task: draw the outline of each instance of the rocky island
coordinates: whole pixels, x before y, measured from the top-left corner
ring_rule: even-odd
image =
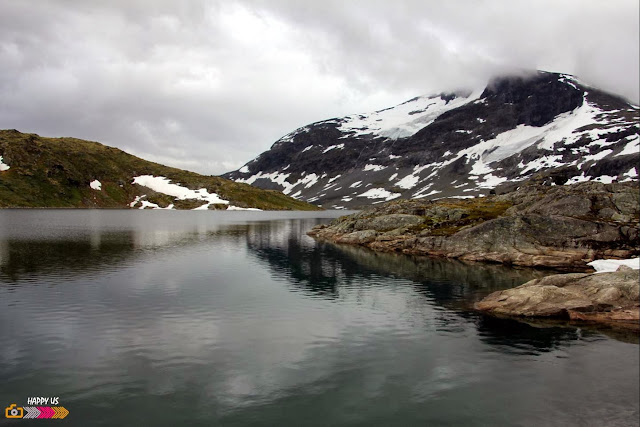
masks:
[[[500,315],[555,317],[614,323],[617,319],[638,324],[638,271],[590,274],[594,269],[587,263],[604,258],[623,259],[637,256],[640,251],[639,229],[640,209],[640,196],[637,183],[611,183],[587,182],[570,185],[550,185],[546,182],[531,181],[508,193],[468,199],[454,198],[435,200],[398,200],[339,218],[328,225],[315,226],[308,234],[318,239],[339,243],[365,246],[374,250],[444,257],[472,261],[481,261],[582,273],[557,275],[535,280],[516,288],[492,294],[476,305],[477,309]]]

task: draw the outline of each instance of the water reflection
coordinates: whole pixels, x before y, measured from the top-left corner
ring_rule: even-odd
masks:
[[[136,259],[154,252],[160,253],[215,242],[216,246],[225,248],[246,246],[250,253],[268,268],[274,277],[286,281],[289,286],[310,296],[336,300],[350,299],[360,304],[381,305],[381,287],[390,290],[383,300],[402,297],[406,318],[432,325],[439,331],[456,332],[462,331],[461,321],[476,324],[481,339],[492,345],[521,346],[526,343],[536,351],[548,350],[577,339],[576,326],[563,322],[524,322],[477,315],[470,310],[472,303],[494,291],[513,287],[551,272],[532,269],[519,269],[490,264],[472,263],[390,253],[377,253],[362,247],[317,242],[304,234],[313,226],[326,220],[321,218],[266,220],[254,217],[243,221],[215,218],[185,222],[174,218],[161,217],[142,222],[115,222],[91,211],[88,220],[73,227],[63,221],[53,228],[45,227],[46,233],[33,228],[1,230],[10,237],[0,241],[0,283],[7,285],[22,280],[41,282],[44,274],[52,284],[66,277],[101,275],[135,264]],[[636,334],[591,327],[583,332],[588,336],[591,330],[599,330],[624,341],[638,342]],[[164,292],[176,291],[180,285],[180,279],[164,282]],[[434,312],[424,310],[425,304],[437,308]],[[123,304],[118,297],[113,305]],[[398,293],[398,284],[406,288]]]
[[[26,227],[25,217],[2,218],[0,237],[0,401],[14,401],[36,393],[60,395],[75,415],[70,424],[239,425],[301,425],[338,425],[539,424],[551,415],[561,423],[571,423],[566,414],[596,415],[591,408],[616,413],[622,407],[630,410],[622,420],[632,419],[637,407],[637,347],[572,327],[535,328],[524,323],[481,317],[467,310],[469,302],[490,291],[519,284],[544,272],[376,253],[356,247],[319,244],[303,233],[325,219],[297,214],[262,213],[247,217],[161,213],[140,217],[137,212],[60,215],[33,211]],[[603,403],[601,394],[588,391],[594,380],[611,398]],[[543,411],[530,404],[542,396],[548,397]],[[111,414],[108,419],[95,420],[96,410]]]
[[[442,332],[459,332],[465,329],[463,323],[472,323],[477,327],[480,338],[489,345],[511,348],[514,352],[535,354],[541,351],[552,351],[560,346],[596,335],[599,331],[626,342],[639,342],[634,332],[612,331],[607,328],[591,326],[585,329],[567,322],[502,319],[471,312],[473,303],[492,292],[517,286],[527,281],[554,273],[548,270],[506,267],[501,265],[463,262],[436,258],[410,256],[392,253],[378,253],[362,247],[327,243],[317,243],[300,233],[308,227],[301,227],[299,222],[276,224],[253,224],[247,234],[247,247],[275,273],[286,276],[291,285],[308,294],[331,299],[344,299],[350,296],[361,304],[380,305],[380,301],[366,300],[374,292],[361,290],[377,285],[391,289],[396,296],[400,293],[394,287],[400,281],[412,289],[411,297],[403,293],[405,318],[421,318],[420,322]],[[425,303],[446,310],[425,311]],[[425,297],[415,304],[415,294]],[[416,311],[409,308],[412,304],[418,307]]]
[[[231,215],[212,211],[207,217],[197,212],[191,212],[189,217],[174,215],[185,212],[165,212],[40,210],[27,211],[5,210],[0,212],[0,277],[3,282],[14,282],[27,277],[45,273],[71,276],[85,272],[95,272],[120,264],[126,264],[151,251],[166,251],[215,240],[222,246],[244,244],[249,235],[268,228],[269,220],[265,221],[254,213],[235,212]],[[295,213],[282,212],[271,215],[283,218],[284,225],[297,222],[285,219]],[[312,226],[326,220],[321,217],[310,219],[304,223]],[[142,213],[150,216],[146,218],[139,217]],[[246,223],[255,220],[256,224]],[[20,223],[28,224],[21,228]]]

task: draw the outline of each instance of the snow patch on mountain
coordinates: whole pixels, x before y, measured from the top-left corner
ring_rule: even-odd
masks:
[[[574,110],[560,115],[554,120],[546,125],[539,127],[520,125],[515,128],[499,134],[491,140],[482,140],[476,145],[459,151],[451,161],[444,162],[444,166],[466,155],[467,163],[475,159],[470,174],[477,176],[485,176],[484,181],[478,184],[477,188],[492,188],[507,180],[490,174],[494,171],[488,164],[513,156],[534,145],[539,149],[563,151],[562,145],[569,145],[574,144],[583,137],[587,137],[591,139],[590,145],[603,145],[600,139],[623,128],[614,126],[602,118],[606,113],[587,101],[587,93],[585,92],[583,104]],[[562,155],[548,155],[533,160],[527,163],[521,161],[517,166],[522,169],[521,175],[546,168],[563,166]],[[599,160],[611,154],[613,150],[604,150],[595,154],[583,156],[582,161],[576,166]],[[637,153],[638,149],[637,135],[619,155]],[[587,126],[595,124],[605,124],[604,131],[602,126],[597,130],[590,130]],[[557,147],[559,142],[561,146]]]
[[[519,125],[515,128],[496,135],[492,140],[481,140],[478,144],[458,152],[454,159],[455,160],[467,155],[467,162],[472,159],[477,159],[478,165],[473,167],[477,171],[487,170],[486,165],[490,163],[499,161],[519,153],[537,143],[537,148],[548,150],[553,150],[556,143],[561,142],[566,146],[574,143],[583,136],[583,132],[577,132],[577,130],[594,122],[596,114],[601,111],[588,103],[585,98],[582,106],[573,111],[559,115],[555,120],[541,127],[523,125]],[[522,165],[523,170],[533,170],[536,166]],[[480,174],[472,172],[472,174]]]
[[[593,179],[593,181],[598,182],[600,182],[606,184],[610,184],[617,178],[614,176],[606,175],[602,175]]]
[[[477,188],[488,189],[492,189],[505,182],[509,180],[505,177],[496,176],[490,173],[483,175],[483,180],[477,183]]]
[[[522,169],[521,174],[525,174],[547,168],[562,166],[566,163],[562,163],[562,155],[547,155],[531,161],[525,165],[522,161],[518,164],[518,168]]]
[[[397,187],[405,189],[410,189],[416,186],[420,180],[419,174],[428,167],[432,167],[437,165],[441,163],[431,164],[420,166],[415,166],[413,172],[406,176],[396,183]]]
[[[128,205],[132,208],[136,206],[138,202],[140,202],[142,198],[146,197],[146,195],[142,195],[140,196],[136,196],[135,199]]]
[[[363,169],[363,171],[380,171],[386,169],[386,166],[371,164],[366,164]]]
[[[5,171],[10,169],[10,166],[4,163],[3,160],[3,156],[0,156],[0,171]]]
[[[332,145],[330,146],[325,149],[322,153],[324,154],[334,149],[344,149],[344,143],[340,143],[342,144]]]
[[[383,188],[372,188],[361,194],[355,197],[364,197],[370,199],[383,199],[386,201],[392,200],[401,196],[401,193],[394,193],[390,192]]]
[[[599,160],[607,156],[613,152],[613,150],[607,149],[592,155],[590,155],[584,156],[578,166],[580,167],[584,164],[590,162]]]
[[[616,155],[617,156],[637,154],[640,152],[640,137],[639,135],[635,135],[625,146],[621,152]]]
[[[299,128],[288,134],[279,139],[278,142],[289,142],[293,141],[294,137],[300,133],[309,132],[310,128],[309,126],[304,126],[306,127]]]
[[[300,179],[296,185],[300,184],[304,184],[304,188],[308,188],[314,185],[318,182],[319,176],[314,173],[313,173],[306,175],[304,178]]]
[[[283,187],[282,193],[289,195],[296,186],[303,185],[305,189],[310,187],[316,184],[321,177],[314,173],[307,174],[292,184],[287,180],[291,174],[289,173],[274,172],[265,174],[261,171],[245,179],[236,179],[237,182],[252,184],[259,179],[267,179]],[[291,196],[296,199],[297,193]]]
[[[231,205],[229,206],[228,206],[226,210],[229,211],[262,211],[261,209],[255,208],[244,208]]]
[[[626,178],[620,182],[623,182],[631,181],[638,178],[638,174],[637,169],[638,168],[634,167],[624,174],[623,173],[623,177]]]
[[[172,204],[168,205],[165,209],[156,204],[143,199],[148,196],[146,194],[141,196],[136,196],[134,200],[128,205],[132,208],[136,207],[137,204],[140,203],[140,207],[137,209],[155,209],[174,210],[174,205]]]
[[[101,191],[101,186],[102,186],[101,182],[97,180],[94,180],[90,182],[90,188],[92,188],[94,190]]]
[[[198,208],[207,210],[210,204],[229,204],[229,201],[222,199],[215,193],[209,193],[207,189],[203,188],[196,190],[192,190],[177,184],[172,183],[168,178],[160,176],[146,175],[142,175],[134,178],[133,183],[146,187],[156,192],[168,195],[174,197],[179,200],[194,199],[201,200],[207,202]]]
[[[591,180],[591,176],[585,176],[585,172],[583,172],[579,175],[577,175],[572,177],[564,183],[566,184],[564,185],[568,185],[576,183],[589,181]]]
[[[420,177],[418,175],[414,174],[409,174],[397,182],[396,185],[397,187],[405,189],[410,189],[416,186],[419,181],[420,181]]]
[[[405,138],[411,136],[421,129],[429,125],[445,112],[454,109],[478,99],[485,88],[474,91],[466,96],[456,96],[452,99],[444,95],[418,97],[391,108],[368,114],[358,114],[345,117],[339,128],[344,134],[341,138],[347,138],[372,134],[392,139]]]
[[[288,182],[287,179],[291,174],[289,173],[284,174],[277,171],[270,173],[266,173],[266,174],[261,171],[245,179],[241,178],[236,180],[237,182],[244,183],[251,185],[258,179],[267,179],[284,187],[285,188],[281,191],[285,194],[289,194],[292,190],[295,185]]]

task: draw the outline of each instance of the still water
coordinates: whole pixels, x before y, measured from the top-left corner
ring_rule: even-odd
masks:
[[[360,248],[318,243],[304,234],[311,227],[338,215],[335,211],[318,213],[53,210],[2,210],[0,220],[0,425],[62,423],[66,425],[233,426],[496,426],[639,425],[639,347],[632,337],[556,324],[541,326],[480,316],[469,310],[470,303],[495,290],[511,287],[548,273],[371,252]],[[70,412],[66,420],[5,420],[3,408],[12,403],[26,406],[28,397],[55,395]]]

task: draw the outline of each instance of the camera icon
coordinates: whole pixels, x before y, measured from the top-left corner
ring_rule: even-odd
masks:
[[[5,414],[6,418],[23,418],[24,412],[23,408],[21,407],[17,407],[17,404],[11,404],[9,407],[5,408]]]

